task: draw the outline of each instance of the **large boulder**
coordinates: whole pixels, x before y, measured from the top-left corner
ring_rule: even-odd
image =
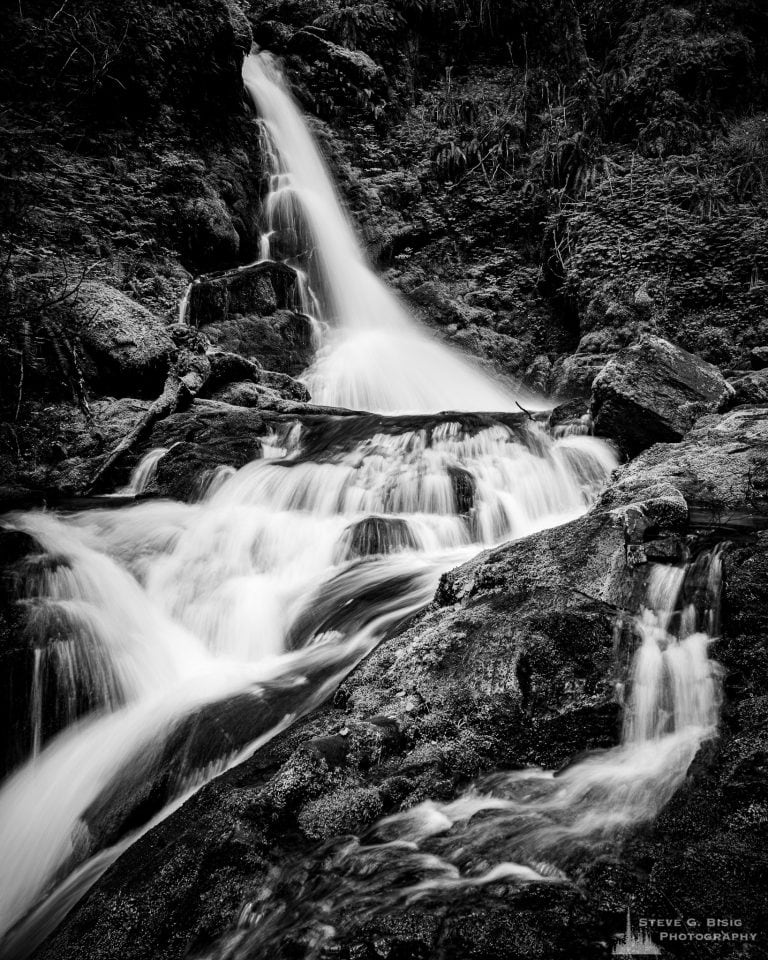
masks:
[[[165,447],[168,452],[159,460],[153,486],[155,492],[181,500],[193,500],[198,498],[218,467],[240,467],[261,455],[262,438],[269,432],[270,427],[258,410],[198,399],[187,410],[173,414],[156,424],[145,445],[146,449]]]
[[[608,360],[611,354],[591,353],[577,353],[559,358],[554,364],[550,375],[549,390],[554,397],[563,400],[578,398],[590,398],[593,382]]]
[[[175,346],[163,322],[151,312],[117,289],[98,281],[86,281],[81,284],[73,301],[64,308],[73,327],[84,349],[93,362],[93,370],[87,371],[94,387],[113,396],[154,397],[161,391]]]
[[[256,359],[266,368],[294,376],[307,369],[315,352],[312,323],[306,315],[287,310],[279,310],[268,316],[230,314],[224,321],[205,327],[205,334],[215,346],[223,350],[237,353]]]
[[[187,322],[203,329],[207,337],[218,349],[257,359],[264,367],[295,376],[309,365],[315,349],[312,321],[308,316],[295,310],[296,298],[296,272],[282,263],[263,262],[197,279],[190,288],[186,313]]]
[[[615,356],[605,365],[595,379],[592,388],[591,410],[594,421],[596,435],[611,438],[629,456],[633,456],[655,443],[679,441],[702,415],[720,410],[733,395],[733,390],[715,366],[661,338],[647,335]]]

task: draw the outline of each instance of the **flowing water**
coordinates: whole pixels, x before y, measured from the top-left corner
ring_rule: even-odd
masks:
[[[469,428],[450,420],[429,428],[374,434],[308,458],[300,424],[293,425],[266,445],[268,456],[223,476],[196,505],[151,500],[128,508],[100,509],[68,514],[34,513],[6,518],[5,525],[29,535],[38,547],[27,563],[22,597],[35,658],[30,705],[29,760],[0,789],[0,927],[6,931],[80,862],[144,823],[136,813],[152,794],[152,816],[178,796],[314,705],[393,626],[430,600],[441,572],[486,546],[569,518],[583,511],[615,461],[609,449],[588,436],[552,441],[537,426]],[[153,450],[135,471],[132,488],[139,489],[158,458]],[[45,743],[40,731],[64,728]]]
[[[378,822],[361,838],[343,837],[328,843],[313,863],[289,864],[273,873],[257,898],[244,908],[237,928],[219,943],[210,958],[272,958],[297,949],[305,958],[315,957],[336,937],[345,935],[373,916],[420,903],[437,908],[459,892],[496,885],[569,883],[570,873],[599,854],[616,853],[623,833],[655,818],[681,784],[700,746],[716,733],[719,708],[719,669],[706,652],[718,628],[721,568],[718,548],[685,565],[651,567],[644,608],[634,621],[637,646],[630,673],[622,743],[609,751],[597,751],[558,772],[533,769],[497,774],[481,781],[451,803],[427,802]]]
[[[505,411],[516,410],[520,394],[483,374],[470,360],[440,342],[415,323],[397,297],[370,269],[351,224],[345,215],[323,158],[271,55],[264,53],[247,57],[243,72],[245,84],[263,121],[273,172],[271,189],[266,201],[267,230],[263,256],[288,256],[305,266],[315,306],[326,323],[326,338],[306,379],[314,403],[380,412]],[[526,398],[527,407],[537,402]]]
[[[260,457],[238,471],[225,467],[200,480],[199,502],[186,504],[147,499],[127,507],[106,497],[104,509],[10,515],[1,524],[29,537],[29,555],[19,566],[19,596],[30,657],[27,696],[12,770],[0,788],[0,932],[3,956],[24,956],[49,932],[123,849],[215,774],[242,759],[323,699],[383,635],[431,600],[441,573],[488,546],[573,518],[585,511],[616,462],[608,446],[584,434],[553,439],[533,420],[500,415],[515,408],[517,395],[423,332],[368,267],[307,127],[268,56],[247,58],[244,75],[268,134],[274,171],[262,252],[288,259],[301,269],[303,304],[316,315],[325,340],[306,378],[317,402],[375,411],[416,411],[419,417],[353,416],[327,418],[325,440],[299,419],[283,421],[264,441]],[[121,495],[147,494],[166,449],[149,451]],[[491,410],[495,416],[432,415],[444,409]]]
[[[323,443],[311,423],[287,420],[264,440],[261,456],[241,469],[222,468],[204,481],[196,504],[146,500],[133,506],[9,515],[2,525],[30,536],[30,555],[20,567],[20,595],[30,649],[28,719],[16,751],[25,756],[0,787],[0,932],[3,956],[23,956],[51,929],[123,849],[212,776],[244,757],[319,703],[383,636],[430,600],[442,572],[489,546],[568,520],[586,510],[616,462],[609,447],[580,431],[554,439],[532,419],[504,417],[520,397],[423,332],[367,265],[312,137],[269,56],[248,57],[243,76],[264,124],[274,168],[262,253],[302,267],[304,303],[316,313],[324,341],[306,378],[317,402],[379,412],[416,411],[419,417],[349,416],[326,418]],[[316,898],[308,894],[294,922],[332,927],[344,896],[359,914],[374,907],[501,879],[544,882],[564,879],[575,851],[612,842],[623,829],[652,817],[678,786],[694,754],[716,725],[718,684],[706,647],[714,632],[719,560],[716,555],[691,567],[654,567],[637,633],[641,639],[629,682],[623,744],[554,775],[538,769],[498,776],[450,804],[427,804],[378,824],[374,839],[345,844],[334,853],[338,892],[328,891],[320,916]],[[268,894],[248,914],[238,937],[256,937],[265,949],[287,930],[288,913]],[[155,450],[140,463],[126,492],[146,493],[165,451]],[[696,576],[705,581],[696,608],[682,602]],[[490,411],[494,416],[434,415],[445,410]],[[372,880],[371,857],[380,868]]]

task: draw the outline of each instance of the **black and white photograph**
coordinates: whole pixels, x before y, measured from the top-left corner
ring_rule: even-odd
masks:
[[[5,0],[0,11],[0,960],[768,960],[768,0]]]

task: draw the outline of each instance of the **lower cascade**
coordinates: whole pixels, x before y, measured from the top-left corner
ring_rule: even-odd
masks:
[[[38,902],[77,869],[88,884],[96,878],[87,860],[113,844],[115,854],[155,818],[219,771],[236,762],[321,700],[389,629],[431,600],[441,573],[486,547],[582,514],[616,462],[610,447],[588,436],[551,440],[543,429],[521,417],[521,426],[468,426],[450,419],[416,429],[393,428],[315,454],[297,426],[265,447],[268,454],[210,486],[205,498],[195,505],[153,500],[133,506],[61,514],[39,513],[11,516],[4,526],[29,536],[40,550],[28,558],[24,598],[37,651],[25,762],[0,789],[0,930],[9,931]],[[135,470],[132,486],[138,489],[158,459],[153,450]],[[42,731],[64,728],[46,741]]]
[[[556,772],[535,769],[493,774],[448,804],[429,801],[376,822],[363,837],[342,837],[326,844],[321,869],[307,876],[288,866],[262,889],[259,898],[244,906],[238,926],[210,957],[250,957],[270,957],[288,935],[304,944],[310,957],[347,926],[381,913],[423,902],[441,903],[452,894],[494,884],[569,883],[568,870],[582,859],[615,850],[623,832],[653,820],[680,786],[700,746],[716,734],[719,703],[719,668],[706,651],[718,631],[721,579],[719,546],[682,565],[651,565],[644,606],[631,625],[638,642],[629,675],[622,743],[611,750],[594,752]]]

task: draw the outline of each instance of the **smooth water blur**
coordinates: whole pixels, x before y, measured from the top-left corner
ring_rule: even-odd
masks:
[[[245,58],[243,79],[262,120],[273,170],[272,186],[265,205],[266,226],[261,257],[285,260],[295,266],[306,265],[311,293],[305,295],[305,312],[319,312],[327,328],[316,359],[304,378],[315,403],[377,412],[514,411],[518,400],[533,408],[545,403],[493,379],[465,356],[434,338],[411,317],[402,302],[373,272],[343,208],[331,177],[307,125],[272,56],[264,52]]]
[[[610,447],[586,435],[553,440],[533,422],[513,430],[486,417],[483,429],[441,419],[412,430],[381,416],[362,430],[353,416],[328,426],[342,445],[316,451],[297,422],[265,438],[262,457],[237,471],[224,465],[197,479],[198,501],[190,504],[147,500],[127,508],[13,515],[2,525],[29,535],[39,548],[22,564],[28,643],[32,651],[26,760],[0,787],[0,937],[2,954],[21,958],[53,927],[122,849],[195,787],[242,758],[319,703],[383,636],[430,601],[442,573],[486,547],[569,519],[585,511],[617,462]],[[301,308],[317,317],[318,356],[307,377],[315,402],[377,411],[515,411],[517,396],[421,329],[368,266],[307,126],[269,56],[247,57],[243,77],[262,117],[274,168],[261,253],[296,266]],[[166,450],[147,453],[122,494],[147,494]],[[506,865],[507,873],[530,879],[532,867]],[[179,307],[185,321],[190,290]]]
[[[41,512],[12,516],[5,525],[31,535],[43,553],[28,562],[24,596],[35,659],[30,706],[30,760],[0,788],[0,930],[8,930],[48,891],[99,849],[100,823],[111,823],[124,803],[126,820],[141,784],[159,783],[169,805],[189,782],[202,782],[254,741],[306,710],[393,626],[431,600],[441,573],[485,547],[566,520],[584,511],[616,462],[610,447],[585,436],[553,441],[534,423],[514,430],[499,424],[472,431],[451,420],[428,428],[376,433],[307,459],[298,423],[267,439],[266,456],[239,469],[218,470],[199,503],[187,504],[150,500],[130,507],[59,514]],[[163,453],[154,451],[137,466],[129,489],[145,490]],[[184,723],[197,715],[214,724],[209,740],[187,731]],[[42,734],[55,721],[64,731],[45,742]]]
[[[633,621],[638,641],[631,673],[623,739],[619,747],[594,753],[557,772],[535,768],[488,776],[450,804],[428,801],[377,822],[362,838],[342,837],[328,843],[316,862],[277,869],[256,899],[244,908],[237,927],[207,957],[272,957],[284,942],[302,942],[308,955],[317,956],[332,939],[377,914],[397,910],[427,899],[435,907],[458,894],[494,884],[569,883],[571,871],[601,855],[616,854],[626,832],[654,819],[682,783],[700,746],[716,733],[719,704],[719,669],[706,652],[717,630],[721,579],[720,549],[701,555],[695,563],[677,566],[655,565],[651,568],[644,609]]]

